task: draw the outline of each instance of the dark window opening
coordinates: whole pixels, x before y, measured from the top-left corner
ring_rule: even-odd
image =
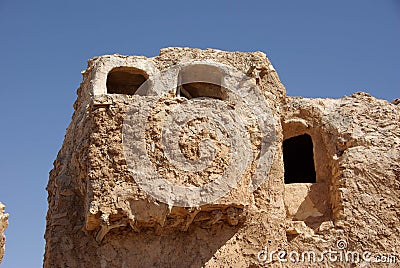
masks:
[[[316,175],[314,163],[313,150],[313,144],[312,139],[310,135],[305,134],[303,135],[297,136],[284,140],[283,143],[284,174],[284,179],[286,184],[293,183],[316,183]]]
[[[208,98],[212,98],[221,100],[225,99],[226,93],[226,89],[222,85],[223,77],[223,73],[218,67],[210,65],[202,64],[195,64],[184,67],[179,73],[179,85],[177,89],[177,95],[188,99],[204,97]]]
[[[107,93],[115,94],[119,94],[134,95],[136,91],[148,78],[147,74],[140,70],[132,67],[118,67],[113,69],[108,73],[106,87],[107,85]]]

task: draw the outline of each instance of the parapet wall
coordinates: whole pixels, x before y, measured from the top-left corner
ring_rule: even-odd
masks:
[[[50,175],[48,187],[49,210],[47,216],[45,267],[130,267],[199,266],[214,267],[263,265],[267,262],[260,258],[260,250],[312,250],[319,252],[336,247],[338,239],[345,239],[349,248],[392,253],[399,251],[398,215],[399,210],[399,150],[400,138],[398,106],[361,93],[340,99],[310,99],[286,97],[285,89],[272,65],[263,53],[226,52],[212,49],[166,48],[155,58],[113,55],[103,56],[90,60],[79,89],[73,117]]]

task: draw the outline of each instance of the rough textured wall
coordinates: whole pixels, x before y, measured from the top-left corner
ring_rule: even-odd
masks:
[[[336,245],[329,243],[344,239],[347,243],[346,251],[367,251],[397,256],[400,249],[400,226],[399,222],[400,210],[400,121],[399,106],[372,97],[368,94],[360,92],[341,99],[319,99],[289,98],[283,109],[282,125],[285,138],[306,133],[312,136],[314,142],[315,158],[317,177],[317,182],[313,187],[319,184],[325,184],[324,188],[317,187],[318,192],[311,188],[307,194],[308,198],[299,198],[296,202],[300,204],[298,212],[303,210],[312,211],[316,208],[322,211],[327,204],[331,209],[332,214],[330,219],[323,215],[319,217],[303,217],[301,221],[291,214],[289,222],[294,228],[288,236],[289,248],[296,250],[316,250],[321,252],[330,248],[338,250]],[[297,185],[286,185],[286,195],[294,193],[292,188]]]
[[[54,163],[47,189],[49,206],[47,217],[45,267],[172,267],[176,266],[207,267],[249,267],[267,264],[260,260],[259,250],[311,250],[318,252],[336,248],[338,239],[345,239],[350,249],[389,253],[399,252],[399,146],[400,142],[398,106],[362,93],[336,100],[320,99],[288,98],[284,88],[270,62],[262,52],[247,53],[181,48],[162,49],[159,56],[150,58],[113,55],[100,57],[90,60],[74,105],[75,111],[65,137],[64,143]],[[201,155],[201,139],[211,140],[215,146],[215,159],[210,167],[198,172],[185,170],[170,163],[170,155],[162,148],[175,142],[162,140],[166,119],[187,102],[179,96],[179,91],[187,97],[198,93],[199,83],[181,89],[186,72],[202,77],[198,70],[204,68],[214,82],[219,71],[236,79],[241,76],[229,71],[229,67],[248,77],[239,88],[245,88],[250,83],[248,95],[221,89],[217,95],[214,87],[201,88],[215,100],[196,100],[193,104],[206,111],[216,107],[214,114],[229,114],[244,121],[242,135],[249,142],[229,144],[226,140],[233,135],[212,123],[200,113],[182,110],[179,114],[194,117],[176,140],[180,150],[190,164]],[[150,168],[139,166],[145,161],[167,180],[175,185],[200,187],[214,181],[230,167],[235,156],[231,150],[247,153],[249,160],[238,177],[238,181],[226,195],[209,203],[181,207],[173,203],[161,202],[137,184],[140,178],[133,167],[141,167],[143,177],[152,175]],[[284,184],[282,141],[302,134],[310,135],[313,142],[316,183]],[[130,86],[136,86],[143,78],[151,81],[141,95],[107,94],[107,87],[119,93],[128,91],[110,79],[122,80],[127,79],[121,71],[129,70],[135,77]],[[124,134],[141,138],[139,130],[143,130],[144,147],[139,139],[133,139],[129,146],[136,149],[131,156],[138,152],[148,157],[133,160],[124,154]],[[265,124],[269,129],[266,135],[254,109],[266,114]],[[273,152],[270,165],[258,165],[269,152]],[[238,99],[238,95],[250,105],[262,100],[264,104],[247,107]],[[158,81],[173,91],[162,92],[156,87]],[[252,88],[255,84],[263,96],[253,95]],[[264,143],[275,150],[267,151],[262,149]],[[319,265],[332,265],[326,258]],[[252,181],[260,173],[263,177],[260,181]],[[274,256],[273,265],[282,265]],[[223,84],[229,87],[229,79],[225,79]],[[126,127],[126,117],[132,124]],[[199,64],[193,70],[190,64]],[[342,262],[335,266],[348,266]]]
[[[4,256],[5,244],[5,239],[4,232],[8,225],[8,214],[5,214],[4,211],[5,207],[0,201],[0,263],[2,262],[3,254]]]

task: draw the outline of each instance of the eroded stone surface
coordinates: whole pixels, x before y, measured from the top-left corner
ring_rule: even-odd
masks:
[[[286,97],[286,92],[270,62],[263,53],[226,52],[212,49],[166,48],[153,58],[113,55],[99,57],[90,60],[74,106],[75,111],[65,137],[64,143],[54,163],[47,189],[49,205],[47,217],[45,267],[155,267],[187,266],[200,267],[246,267],[264,265],[257,258],[258,252],[266,247],[270,250],[314,250],[317,254],[330,249],[335,250],[338,239],[346,239],[349,249],[394,254],[399,253],[400,177],[400,138],[398,106],[376,99],[365,93],[359,93],[340,99],[311,99]],[[247,141],[234,148],[229,144],[230,133],[196,112],[190,113],[193,117],[177,136],[162,132],[170,115],[186,101],[181,97],[199,94],[200,82],[187,87],[180,87],[181,71],[195,72],[187,66],[199,62],[206,68],[216,68],[223,73],[226,65],[244,75],[261,90],[268,111],[264,113],[275,136],[268,140],[274,148],[270,166],[258,164],[266,153],[262,150],[263,130],[252,110],[259,108],[256,104],[249,108],[235,100],[235,95],[225,91],[213,95],[220,100],[198,100],[199,109],[225,107],[225,116],[230,113],[241,118],[244,123],[240,133]],[[183,207],[158,200],[138,185],[132,165],[146,176],[154,169],[173,185],[201,187],[215,181],[232,162],[232,149],[242,152],[248,150],[248,159],[242,174],[230,179],[238,181],[226,195],[209,203]],[[313,140],[316,184],[284,184],[284,167],[281,147],[283,140],[303,134],[309,134]],[[107,94],[107,73],[120,67],[139,69],[141,73],[151,81],[139,95]],[[152,164],[143,167],[143,161],[130,161],[124,150],[123,126],[128,114],[138,123],[128,126],[129,133],[144,137],[145,145],[138,139],[129,144]],[[205,138],[215,145],[214,161],[201,171],[193,171],[190,165],[202,157],[205,144],[199,146]],[[187,160],[187,166],[179,165],[170,160],[180,155]],[[165,94],[156,84],[159,80],[172,91]],[[166,73],[161,79],[154,79],[159,73],[177,66],[183,66]],[[176,115],[178,120],[191,112],[183,109]],[[260,180],[252,181],[259,170],[265,176]],[[249,103],[256,103],[254,95],[248,95]],[[171,151],[165,152],[164,144],[171,144]],[[320,265],[333,265],[326,259]],[[192,72],[192,76],[203,79],[201,75]],[[212,81],[220,79],[214,72]],[[334,265],[346,267],[346,262]],[[217,102],[224,106],[212,106]],[[161,137],[170,137],[164,142]]]
[[[287,236],[290,240],[289,246],[296,250],[325,250],[329,247],[320,241],[335,241],[339,239],[345,239],[348,244],[348,250],[367,250],[372,252],[398,254],[399,250],[399,209],[400,187],[399,179],[400,161],[400,142],[399,113],[396,106],[385,101],[376,99],[365,93],[360,92],[341,99],[320,99],[288,98],[287,104],[283,108],[283,131],[285,137],[307,133],[312,136],[314,144],[314,160],[316,165],[317,183],[327,183],[327,188],[308,197],[315,196],[315,204],[321,205],[321,196],[325,196],[332,213],[330,217],[310,217],[304,221],[308,227],[318,233],[310,238],[308,232],[294,236]],[[310,205],[309,199],[299,205]],[[285,199],[289,201],[294,197],[289,197]],[[331,248],[338,249],[332,243]],[[298,189],[306,187],[302,185]],[[307,211],[312,212],[313,208]]]

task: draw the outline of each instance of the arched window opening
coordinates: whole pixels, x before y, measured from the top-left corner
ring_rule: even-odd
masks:
[[[223,78],[223,74],[219,68],[211,65],[199,64],[191,65],[185,67],[180,71],[178,81],[179,79],[179,85],[177,88],[177,95],[188,99],[204,97],[208,98],[212,98],[221,100],[225,99],[226,95],[226,89],[222,86]]]
[[[107,93],[112,94],[119,94],[134,95],[137,89],[148,79],[148,75],[143,71],[139,69],[132,67],[118,67],[113,69],[108,73],[107,78],[106,87],[107,85]]]

